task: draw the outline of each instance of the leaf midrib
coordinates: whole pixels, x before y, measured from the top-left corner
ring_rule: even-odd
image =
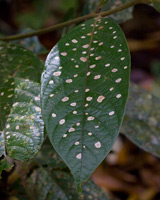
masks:
[[[81,152],[82,158],[80,162],[80,183],[81,181],[81,177],[83,157],[83,147],[84,143],[83,145],[84,134],[84,130],[85,116],[85,108],[86,110],[85,106],[86,92],[85,93],[87,82],[87,74],[89,66],[89,61],[90,57],[91,47],[93,39],[94,33],[93,35],[96,25],[97,22],[99,18],[100,17],[96,18],[94,24],[91,34],[90,42],[89,43],[88,56],[86,65],[86,69],[84,81],[84,87],[83,102],[83,112],[82,123],[82,127],[81,132],[82,130],[81,139]]]

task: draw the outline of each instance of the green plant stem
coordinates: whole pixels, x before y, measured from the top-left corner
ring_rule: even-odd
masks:
[[[23,34],[19,34],[8,36],[0,37],[0,40],[5,41],[9,41],[14,40],[21,39],[34,36],[43,34],[48,33],[61,28],[68,26],[72,24],[75,24],[83,21],[89,19],[94,18],[99,16],[103,17],[108,16],[110,15],[126,9],[133,6],[137,4],[146,4],[151,3],[151,0],[132,0],[114,9],[108,11],[97,13],[91,13],[91,14],[76,18],[72,20],[70,20],[66,22],[60,23],[56,25],[51,26],[47,28],[42,29],[29,33]]]

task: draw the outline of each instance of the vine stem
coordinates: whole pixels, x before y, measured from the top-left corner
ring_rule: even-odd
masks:
[[[151,0],[132,0],[114,9],[108,11],[97,13],[93,13],[80,17],[70,20],[66,22],[61,23],[45,28],[29,33],[23,34],[19,34],[8,36],[0,37],[0,40],[5,41],[9,41],[14,40],[21,39],[34,36],[43,34],[48,33],[61,28],[68,26],[72,24],[75,24],[83,21],[89,19],[97,17],[100,15],[102,17],[108,16],[110,15],[126,9],[133,6],[137,4],[147,4],[151,3]]]

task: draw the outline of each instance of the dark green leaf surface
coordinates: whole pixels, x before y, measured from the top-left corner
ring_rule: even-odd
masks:
[[[129,98],[127,106],[126,112],[121,130],[121,132],[125,134],[129,139],[141,148],[159,157],[160,157],[160,104],[160,99],[154,96],[150,93],[145,90],[134,84],[131,85],[131,86]]]
[[[73,178],[68,173],[60,171],[56,171],[52,172],[47,169],[45,169],[39,168],[38,170],[34,170],[34,171],[28,179],[27,183],[28,183],[26,188],[27,188],[29,195],[32,195],[32,199],[39,200],[76,200],[80,199],[80,195],[77,193],[76,186],[75,186]],[[89,182],[84,184],[83,189],[83,195],[85,200],[93,199],[96,200],[108,200],[108,199],[105,193],[96,186],[93,182],[89,181]]]
[[[1,79],[0,88],[0,130],[3,130],[5,122],[7,117],[10,112],[10,109],[14,101],[15,77],[27,78],[34,81],[39,81],[40,79],[41,73],[43,66],[43,65],[39,59],[30,51],[19,45],[12,44],[3,42],[0,42],[0,81]]]
[[[20,160],[24,160],[31,159],[39,149],[43,141],[44,137],[44,127],[43,122],[41,118],[40,99],[40,84],[24,79],[16,79],[15,82],[15,89],[14,93],[15,95],[13,107],[12,106],[11,112],[8,117],[4,130],[5,139],[5,143],[7,154],[12,158],[14,158]]]
[[[160,0],[152,0],[154,6],[157,11],[160,12]]]
[[[119,26],[110,19],[102,19],[92,19],[78,26],[68,33],[51,51],[46,61],[46,67],[42,75],[42,88],[41,92],[42,102],[42,110],[43,118],[45,122],[48,135],[55,149],[61,156],[72,172],[78,184],[88,179],[97,166],[99,165],[109,152],[119,132],[119,129],[123,118],[125,106],[128,94],[129,77],[130,69],[130,56],[124,35]]]

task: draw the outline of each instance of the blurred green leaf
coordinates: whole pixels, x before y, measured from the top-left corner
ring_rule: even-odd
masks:
[[[45,52],[46,50],[46,49],[40,42],[37,36],[32,36],[34,37],[31,37],[19,40],[13,41],[13,43],[17,43],[22,45],[27,49],[35,53],[36,54],[40,54]],[[19,33],[23,34],[33,32],[34,30],[30,28],[28,28],[26,29]]]
[[[130,90],[129,100],[128,101],[127,105],[126,112],[121,130],[121,132],[125,135],[134,143],[138,146],[146,151],[151,153],[156,156],[160,157],[160,104],[160,99],[154,96],[149,92],[132,83]]]
[[[160,12],[160,0],[152,0],[154,6],[157,11]]]
[[[33,200],[62,200],[76,200],[80,199],[80,195],[77,192],[76,187],[74,183],[74,178],[73,180],[72,176],[65,172],[60,171],[56,171],[52,172],[47,169],[41,168],[38,169],[33,171],[33,172],[30,176],[27,181],[26,190],[27,190],[29,195],[31,195]],[[108,200],[108,199],[105,193],[96,186],[93,182],[89,181],[89,182],[85,183],[83,187],[83,193],[84,199],[89,200],[87,199],[102,200]]]

